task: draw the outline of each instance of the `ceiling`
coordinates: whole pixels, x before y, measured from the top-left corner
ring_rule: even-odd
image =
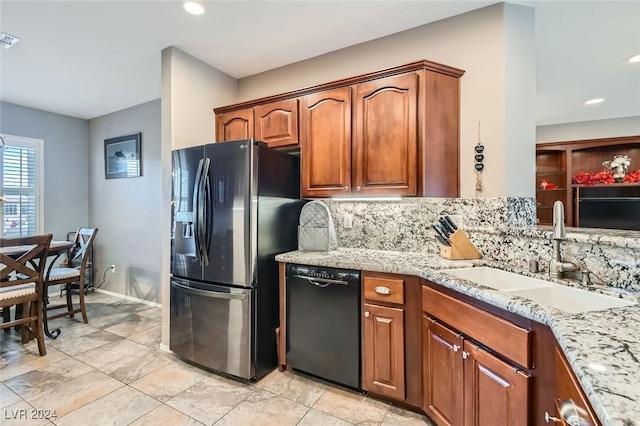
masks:
[[[86,119],[97,117],[160,97],[160,51],[173,45],[237,79],[496,3],[488,1],[206,1],[207,12],[201,16],[192,16],[183,11],[180,0],[97,1],[91,0],[59,1],[0,0],[0,30],[20,38],[20,42],[8,50],[0,49],[0,99],[7,102]],[[640,53],[640,2],[587,1],[583,2],[515,1],[536,8],[537,102],[537,125],[640,115],[640,64],[627,64],[626,59]],[[604,103],[585,108],[583,101],[595,97],[605,97]]]

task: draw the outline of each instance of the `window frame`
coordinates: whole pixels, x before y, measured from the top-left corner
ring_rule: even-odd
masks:
[[[31,148],[35,150],[35,160],[36,166],[35,175],[35,180],[36,186],[34,192],[36,206],[35,207],[35,235],[43,234],[44,230],[44,143],[44,139],[39,139],[12,135],[0,133],[0,136],[3,138],[5,147],[10,146],[25,148]],[[3,172],[4,151],[0,160],[0,171],[2,172],[0,177],[0,195],[11,194],[18,194],[22,191],[5,189],[3,184],[4,170]],[[4,226],[0,226],[0,236],[4,237]]]

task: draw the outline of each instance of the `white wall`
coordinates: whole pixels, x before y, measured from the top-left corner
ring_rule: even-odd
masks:
[[[87,177],[88,173],[88,124],[87,120],[62,115],[3,102],[0,105],[0,133],[44,140],[44,231],[54,235],[54,239],[65,240],[68,232],[74,231],[81,226],[89,226],[89,211],[88,206],[89,186]]]
[[[100,284],[105,268],[112,264],[116,264],[116,274],[107,273],[102,289],[153,302],[161,302],[160,274],[162,229],[161,224],[161,176],[163,172],[160,160],[161,146],[160,99],[149,102],[89,120],[89,181],[91,189],[89,199],[89,221],[92,227],[100,228],[95,243],[95,254],[98,271],[96,284]],[[142,177],[105,180],[104,151],[104,139],[141,132]]]
[[[162,120],[161,163],[163,172],[161,184],[161,223],[159,235],[161,235],[161,265],[159,269],[161,274],[162,303],[162,345],[166,350],[169,346],[169,309],[170,233],[171,173],[171,150],[198,145],[215,141],[215,120],[214,107],[237,102],[237,80],[173,47],[162,50],[161,68]]]
[[[640,116],[628,117],[559,124],[543,126],[538,126],[536,130],[536,143],[571,141],[615,137],[632,136],[636,136],[640,135]]]
[[[530,162],[528,173],[519,180],[531,179],[524,185],[507,184],[512,170],[506,166],[507,144],[513,143],[534,145],[533,134],[535,126],[535,66],[532,66],[534,29],[533,11],[527,7],[509,4],[498,4],[347,48],[239,80],[239,101],[249,100],[399,65],[422,59],[426,59],[463,69],[466,73],[461,80],[461,197],[472,197],[475,193],[474,145],[477,141],[478,120],[482,123],[482,140],[486,148],[484,180],[487,188],[481,196],[532,196],[535,158],[533,148],[522,152],[517,148],[508,152],[510,156],[523,156],[521,162]],[[506,74],[517,70],[529,70],[518,78],[506,79]],[[528,49],[523,52],[516,47]]]

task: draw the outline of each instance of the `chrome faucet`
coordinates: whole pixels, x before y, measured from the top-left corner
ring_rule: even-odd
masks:
[[[566,239],[566,232],[564,220],[564,205],[560,200],[554,202],[553,213],[553,253],[549,268],[551,277],[558,278],[562,278],[564,272],[571,272],[579,270],[579,266],[571,262],[563,261],[561,250],[561,242]]]

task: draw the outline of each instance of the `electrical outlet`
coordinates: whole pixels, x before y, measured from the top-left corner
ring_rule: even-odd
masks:
[[[112,275],[113,274],[117,273],[116,272],[116,269],[115,264],[112,264],[110,268],[111,268]]]
[[[353,226],[353,215],[348,213],[346,213],[343,218],[343,222],[344,228],[351,229]]]

